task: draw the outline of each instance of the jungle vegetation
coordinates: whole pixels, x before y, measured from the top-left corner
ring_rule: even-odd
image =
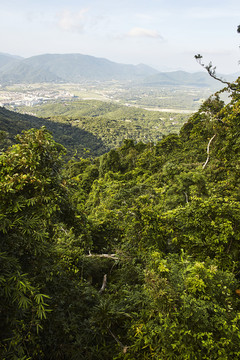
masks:
[[[229,93],[229,102],[225,104],[218,93],[210,97],[182,127],[180,132],[163,136],[161,141],[147,142],[125,139],[121,145],[99,156],[64,161],[66,149],[54,140],[46,127],[27,130],[16,136],[16,143],[11,144],[6,130],[1,132],[0,179],[0,269],[0,300],[0,358],[4,360],[72,360],[76,359],[95,360],[110,360],[114,359],[139,360],[157,359],[170,360],[202,359],[231,360],[240,358],[240,190],[240,138],[239,134],[240,114],[240,78],[224,89]]]
[[[53,133],[54,140],[60,143],[66,147],[68,151],[68,160],[74,155],[78,157],[99,156],[121,145],[124,139],[128,138],[138,142],[157,142],[165,135],[172,133],[178,133],[181,127],[187,120],[190,115],[177,113],[164,113],[157,111],[150,111],[134,107],[122,106],[114,103],[92,100],[77,100],[71,101],[55,102],[47,104],[43,104],[32,107],[20,107],[20,111],[30,113],[34,111],[35,116],[17,113],[0,107],[0,125],[2,130],[8,132],[11,139],[14,143],[14,136],[23,130],[44,126]]]

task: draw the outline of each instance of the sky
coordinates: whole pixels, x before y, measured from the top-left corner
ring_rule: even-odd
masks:
[[[240,23],[240,0],[203,0],[199,1],[187,0],[76,0],[0,0],[0,52],[27,57],[49,53],[78,53],[105,58],[119,63],[132,64],[144,63],[161,71],[183,70],[193,72],[202,70],[193,55],[201,53],[203,60],[207,65],[211,60],[218,73],[234,73],[240,71],[240,36],[237,32],[237,27]]]

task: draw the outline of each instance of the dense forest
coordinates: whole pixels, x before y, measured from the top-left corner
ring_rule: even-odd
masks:
[[[14,141],[14,135],[20,132],[31,128],[44,126],[52,132],[55,141],[61,143],[68,151],[68,160],[73,156],[82,157],[99,156],[105,153],[111,149],[120,146],[124,139],[132,139],[138,142],[157,142],[165,135],[172,133],[178,133],[181,127],[187,120],[190,115],[177,113],[165,113],[157,111],[150,111],[134,107],[122,106],[114,103],[92,100],[77,100],[73,101],[52,102],[31,107],[19,107],[18,110],[29,114],[34,111],[35,116],[17,113],[0,107],[0,126],[3,131],[8,132],[11,136],[11,141]]]
[[[160,359],[167,360],[238,359],[240,355],[240,200],[240,165],[239,161],[240,149],[239,125],[240,119],[240,79],[225,88],[229,93],[229,102],[225,104],[218,93],[209,98],[182,127],[179,134],[168,134],[157,142],[137,142],[128,138],[119,146],[99,156],[64,161],[66,149],[54,140],[46,127],[27,130],[17,136],[17,143],[11,144],[6,130],[1,133],[0,178],[0,230],[1,234],[0,263],[1,300],[0,323],[0,358],[4,360],[27,359],[65,360]]]

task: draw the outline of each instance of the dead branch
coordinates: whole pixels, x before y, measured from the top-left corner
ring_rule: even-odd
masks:
[[[202,55],[198,54],[194,56],[196,60],[208,73],[212,78],[228,86],[219,91],[216,93],[221,93],[225,91],[231,91],[234,93],[239,94],[239,85],[235,82],[231,82],[224,80],[220,77],[216,75],[216,65],[214,68],[211,61],[208,65],[205,65],[202,61]],[[240,64],[240,61],[239,62]]]
[[[205,169],[206,166],[209,161],[210,157],[210,145],[213,139],[215,138],[216,134],[214,134],[212,138],[209,140],[207,148],[207,158],[202,168]]]
[[[122,349],[123,353],[126,353],[128,348],[128,346],[126,346],[123,344],[122,343],[117,337],[117,336],[113,334],[114,333],[110,330],[109,326],[108,328],[109,334],[112,336],[117,343]]]
[[[99,293],[101,293],[105,290],[107,283],[107,274],[105,274],[103,278],[102,286],[100,290],[99,289]]]
[[[202,61],[202,56],[199,54],[194,56],[196,60],[202,67],[206,69],[209,75],[216,80],[221,82],[222,83],[226,85],[232,90],[236,90],[232,83],[225,80],[224,80],[216,75],[216,67],[213,67],[212,62],[211,62],[207,65],[205,65]]]
[[[109,258],[114,260],[118,260],[119,259],[116,254],[91,254],[91,253],[90,251],[88,255],[85,256],[90,257],[96,257],[105,258]]]

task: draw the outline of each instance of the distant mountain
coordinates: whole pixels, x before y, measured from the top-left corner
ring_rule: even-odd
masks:
[[[177,86],[186,86],[209,87],[215,89],[223,87],[223,84],[214,79],[205,71],[198,72],[194,73],[190,73],[180,70],[179,71],[165,72],[160,72],[156,74],[150,76],[144,79],[143,83],[147,86],[162,86],[166,85]],[[231,82],[236,80],[240,75],[240,73],[231,74],[225,75],[221,74],[217,74],[218,78]]]
[[[0,69],[0,83],[6,84],[13,83],[33,83],[54,82],[60,82],[64,80],[53,73],[43,66],[38,65],[33,65],[27,61],[28,59],[23,60],[18,60],[9,63],[1,68]]]
[[[22,59],[21,57],[8,54],[4,53],[0,53],[0,69],[6,65],[12,64],[16,62],[18,60]]]
[[[174,71],[172,72],[161,72],[148,77],[143,80],[144,84],[150,86],[162,86],[166,85],[177,86],[187,86],[208,87],[215,87],[222,86],[222,84],[210,77],[207,72],[202,72],[190,73],[183,71]],[[228,81],[233,81],[232,77]]]
[[[97,58],[92,56],[77,54],[67,54],[63,55],[57,54],[46,54],[11,62],[0,68],[0,82],[6,83],[10,82],[23,83],[46,82],[79,82],[85,80],[97,80],[102,81],[115,79],[116,80],[138,80],[151,75],[157,74],[158,71],[145,65],[128,65],[116,63],[103,58]]]
[[[84,81],[105,81],[109,80],[128,81],[132,81],[135,83],[148,86],[186,86],[219,87],[218,83],[205,72],[190,73],[183,71],[160,72],[144,64],[134,65],[116,63],[104,58],[99,58],[87,55],[77,54],[48,54],[35,56],[28,58],[22,58],[6,54],[0,53],[0,84],[19,83],[38,83],[49,82],[54,83],[69,82],[76,83]],[[233,81],[236,77],[228,75],[228,80]]]

